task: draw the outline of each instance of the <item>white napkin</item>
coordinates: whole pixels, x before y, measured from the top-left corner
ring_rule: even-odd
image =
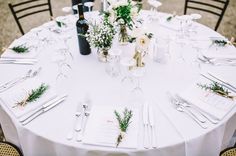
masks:
[[[177,31],[181,29],[180,21],[174,17],[169,21],[167,21],[167,18],[171,16],[173,15],[171,15],[169,16],[165,16],[161,19],[160,24],[160,25],[169,29],[171,29],[175,31]]]
[[[37,108],[49,100],[55,97],[56,97],[56,95],[52,88],[52,86],[50,86],[40,98],[33,102],[31,102],[27,104],[23,107],[19,106],[19,107],[12,108],[16,103],[17,102],[21,101],[32,89],[35,89],[39,87],[43,82],[35,78],[31,78],[15,86],[1,94],[0,98],[0,102],[4,104],[14,115],[17,119],[18,118]]]
[[[125,107],[100,106],[93,106],[87,123],[84,135],[83,142],[83,143],[88,144],[104,146],[116,147],[116,144],[117,138],[119,134],[119,129],[118,122],[113,111],[116,110],[123,115],[122,113]],[[132,109],[133,113],[133,117],[131,119],[131,123],[128,128],[127,132],[121,143],[120,143],[118,147],[125,148],[137,148],[138,144],[138,114],[139,114],[137,109]]]
[[[214,93],[210,92],[200,88],[197,84],[198,83],[205,85],[203,84],[210,84],[210,82],[205,80],[199,80],[199,82],[195,83],[189,87],[184,91],[179,94],[179,96],[187,101],[192,104],[196,106],[205,112],[219,120],[222,120],[236,105],[236,101],[228,98],[223,97]]]
[[[235,47],[230,45],[227,45],[223,47],[215,46],[210,47],[208,50],[203,53],[203,55],[209,58],[222,59],[236,59],[236,49]]]
[[[23,38],[15,39],[9,47],[1,56],[1,58],[8,58],[25,59],[35,59],[38,54],[39,54],[37,50],[36,49],[38,48],[32,48],[37,46],[37,44],[36,40],[28,39],[25,38],[27,37]],[[13,48],[15,46],[21,46],[19,45],[23,45],[27,47],[28,49],[29,47],[29,51],[25,53],[17,53],[10,49],[11,48]],[[30,32],[27,36],[32,35]]]

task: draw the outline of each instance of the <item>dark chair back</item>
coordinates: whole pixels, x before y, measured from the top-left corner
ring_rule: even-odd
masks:
[[[42,12],[48,11],[51,17],[53,16],[51,5],[51,4],[50,0],[30,0],[22,2],[15,4],[8,3],[10,4],[8,4],[11,11],[18,26],[23,36],[24,32],[22,28],[21,24],[19,20],[28,16],[31,15]],[[35,4],[33,3],[37,1],[38,2],[43,2],[39,4]],[[45,6],[49,6],[46,8],[45,10]]]
[[[18,147],[11,143],[7,142],[0,142],[0,155],[3,156],[23,156],[23,155]]]
[[[185,5],[184,14],[186,14],[188,9],[191,9],[198,10],[210,13],[215,15],[219,17],[218,18],[215,28],[215,30],[216,32],[221,22],[225,12],[229,3],[229,0],[206,0],[202,1],[198,0],[185,0]]]

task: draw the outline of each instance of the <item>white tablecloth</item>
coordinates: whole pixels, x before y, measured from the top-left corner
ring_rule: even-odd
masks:
[[[42,73],[37,76],[55,86],[58,93],[67,93],[69,96],[66,101],[53,109],[37,118],[26,126],[22,126],[5,106],[1,104],[0,122],[7,140],[20,146],[25,156],[70,156],[74,155],[99,156],[119,155],[166,156],[215,156],[219,154],[220,150],[226,147],[236,128],[236,109],[232,110],[221,122],[216,125],[210,124],[209,128],[203,129],[185,115],[176,111],[167,98],[166,93],[168,91],[178,92],[184,89],[198,79],[200,71],[210,71],[222,76],[226,80],[235,85],[236,66],[214,66],[207,64],[202,64],[200,69],[190,62],[179,62],[172,59],[166,64],[161,64],[154,62],[149,58],[147,58],[146,65],[146,72],[141,81],[143,92],[143,96],[137,96],[132,94],[128,88],[121,83],[121,77],[115,78],[110,77],[106,72],[106,64],[98,62],[98,60],[95,53],[87,56],[83,56],[79,54],[75,25],[76,18],[71,15],[66,17],[72,19],[73,30],[66,32],[73,37],[67,40],[73,59],[69,58],[67,61],[71,66],[72,70],[66,70],[67,78],[57,78],[59,68],[54,58],[58,55],[57,48],[63,43],[58,40],[43,45],[37,50],[41,52],[38,57],[39,61],[35,66],[42,66]],[[155,118],[157,126],[157,132],[158,149],[144,149],[142,145],[142,133],[139,134],[139,149],[126,149],[102,147],[82,144],[74,140],[68,141],[65,137],[73,126],[74,115],[78,102],[88,95],[92,101],[92,105],[128,105],[140,108],[144,101],[148,100],[155,107]],[[0,68],[1,75],[0,84],[23,74],[32,66],[1,64]],[[159,26],[155,21],[147,25],[148,30],[159,36],[172,35],[175,31]],[[185,55],[193,55],[195,50],[190,46],[186,45],[182,47],[174,43],[170,47],[170,53],[172,57],[177,53],[181,52]],[[197,24],[198,28],[198,35],[219,36],[216,32],[204,26]],[[132,45],[120,47],[124,53],[131,53]],[[51,34],[61,36],[52,32]]]

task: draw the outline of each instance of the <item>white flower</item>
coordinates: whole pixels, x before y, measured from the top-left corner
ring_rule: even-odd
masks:
[[[138,15],[138,8],[136,7],[132,7],[131,10],[131,17],[136,18]]]
[[[136,47],[141,50],[145,50],[143,51],[147,50],[150,42],[150,40],[145,34],[140,36],[136,39]]]
[[[142,35],[145,34],[144,30],[141,28],[133,28],[133,29],[130,34],[133,38],[137,38],[137,37]]]

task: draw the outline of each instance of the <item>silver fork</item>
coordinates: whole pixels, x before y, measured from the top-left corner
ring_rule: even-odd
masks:
[[[28,70],[28,72],[23,76],[10,81],[6,83],[1,86],[0,87],[0,93],[12,87],[18,83],[23,81],[29,78],[35,77],[41,70],[43,68],[39,67],[38,69],[33,72],[33,71],[32,69]]]

